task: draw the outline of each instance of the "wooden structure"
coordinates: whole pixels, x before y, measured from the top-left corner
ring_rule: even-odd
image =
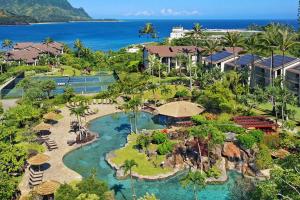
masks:
[[[278,126],[276,123],[269,119],[263,116],[239,116],[233,118],[234,122],[243,127],[244,128],[251,130],[261,130],[268,134],[271,133],[273,133],[277,131]]]

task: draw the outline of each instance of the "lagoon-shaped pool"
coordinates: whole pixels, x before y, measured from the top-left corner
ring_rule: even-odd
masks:
[[[64,161],[65,165],[82,175],[83,177],[87,177],[90,173],[92,169],[96,169],[98,178],[99,178],[107,182],[111,188],[115,190],[117,200],[122,200],[131,199],[130,180],[118,180],[114,177],[116,171],[112,169],[105,160],[106,154],[111,151],[122,147],[125,145],[127,136],[130,132],[130,126],[128,116],[124,113],[118,113],[102,117],[91,122],[89,127],[91,131],[95,132],[100,134],[100,139],[94,143],[76,150],[65,156]],[[193,200],[193,192],[183,189],[180,185],[179,181],[183,175],[179,174],[175,176],[162,181],[135,181],[135,186],[138,197],[142,196],[147,193],[154,193],[161,200]],[[199,193],[200,200],[224,200],[228,199],[229,188],[233,183],[238,174],[233,172],[229,172],[229,181],[221,185],[210,185],[206,187],[206,189]],[[165,127],[155,123],[152,119],[153,116],[149,113],[141,112],[138,117],[138,124],[139,130],[146,129],[161,129]]]

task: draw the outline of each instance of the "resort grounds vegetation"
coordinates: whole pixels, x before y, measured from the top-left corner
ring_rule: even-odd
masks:
[[[108,186],[106,182],[101,181],[96,178],[95,172],[92,172],[90,176],[86,178],[79,182],[75,182],[70,184],[66,184],[66,183],[60,186],[60,187],[55,194],[55,199],[60,200],[71,200],[69,199],[80,200],[90,199],[97,200],[113,200],[114,198],[114,194],[110,191]]]
[[[166,158],[166,154],[159,155],[157,152],[160,145],[150,142],[151,138],[149,138],[149,141],[141,141],[140,135],[134,133],[128,136],[128,142],[125,147],[115,151],[111,152],[112,157],[111,161],[119,167],[123,165],[126,160],[134,160],[138,165],[132,168],[132,172],[144,176],[155,176],[164,174],[172,172],[172,168],[163,168],[159,166]],[[168,141],[166,141],[161,144],[164,144]],[[154,142],[154,137],[153,140]]]

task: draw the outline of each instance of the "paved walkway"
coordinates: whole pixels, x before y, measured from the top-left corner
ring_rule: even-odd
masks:
[[[65,166],[63,162],[63,157],[69,152],[75,149],[80,147],[82,145],[77,145],[69,146],[67,143],[68,140],[72,140],[76,138],[76,135],[73,133],[69,133],[70,127],[70,122],[77,118],[74,116],[70,116],[70,112],[68,108],[65,107],[61,109],[62,113],[61,114],[65,117],[56,124],[51,128],[51,132],[50,139],[54,140],[58,144],[58,149],[53,151],[46,151],[45,154],[49,155],[50,159],[48,163],[50,166],[44,173],[43,181],[49,180],[53,180],[57,181],[61,183],[69,183],[74,180],[81,180],[81,175],[73,171]],[[90,108],[93,109],[98,109],[99,111],[97,114],[86,117],[87,122],[105,115],[111,114],[119,111],[115,105],[91,105]],[[28,168],[24,175],[22,180],[19,185],[19,188],[24,195],[28,194],[31,191],[28,184],[29,176]]]

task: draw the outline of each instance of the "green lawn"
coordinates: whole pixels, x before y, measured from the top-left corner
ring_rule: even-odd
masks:
[[[132,134],[128,136],[128,145],[125,147],[121,149],[114,151],[115,157],[111,159],[113,163],[118,164],[116,165],[121,166],[124,164],[125,160],[136,160],[134,161],[138,163],[138,166],[133,168],[133,172],[146,176],[153,176],[167,173],[172,172],[171,168],[164,168],[159,167],[159,164],[167,158],[165,156],[161,156],[153,157],[149,162],[145,153],[141,153],[136,149],[134,147],[135,143],[136,145],[137,134]],[[148,148],[151,149],[156,149],[156,145],[152,145]],[[154,162],[156,163],[157,167],[152,163]]]
[[[272,104],[270,103],[266,103],[264,104],[260,104],[259,107],[259,111],[262,112],[261,114],[265,114],[264,113],[267,114],[271,112],[272,110]],[[296,121],[300,122],[300,107],[296,106],[288,105],[288,108],[291,109],[292,109],[296,111],[295,118]]]

